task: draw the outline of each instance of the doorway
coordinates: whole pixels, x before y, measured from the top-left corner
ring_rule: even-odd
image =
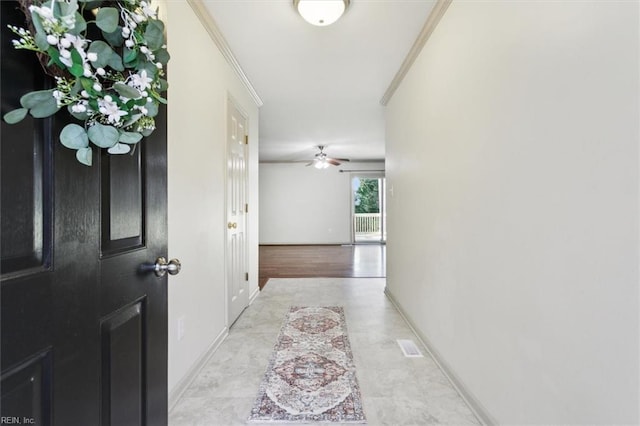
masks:
[[[355,244],[366,244],[368,243],[379,244],[386,242],[386,210],[385,187],[385,178],[383,174],[377,174],[368,173],[366,174],[353,174],[351,178],[352,206],[352,242]]]

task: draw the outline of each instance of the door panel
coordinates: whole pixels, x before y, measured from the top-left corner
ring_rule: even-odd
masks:
[[[61,146],[57,136],[68,120],[62,112],[46,120],[27,119],[16,125],[1,124],[0,146],[2,259],[1,280],[1,416],[32,419],[39,425],[167,425],[167,277],[158,278],[151,271],[155,258],[167,255],[166,180],[166,109],[161,108],[154,133],[140,143],[133,155],[109,156],[94,149],[94,166],[86,167],[76,161],[74,152]],[[45,88],[51,84],[32,53],[13,49],[7,24],[24,26],[24,18],[15,1],[0,1],[2,114],[19,107],[19,97],[28,92]]]
[[[145,355],[146,349],[145,334],[144,301],[138,301],[102,320],[102,374],[103,380],[102,399],[102,424],[109,425],[132,425],[145,424],[143,417],[145,415],[144,404],[146,398],[144,386],[144,374],[146,368]]]

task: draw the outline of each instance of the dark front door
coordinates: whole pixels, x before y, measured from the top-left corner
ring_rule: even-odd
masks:
[[[113,425],[162,425],[167,423],[167,277],[157,278],[150,269],[156,258],[167,255],[166,226],[166,115],[163,110],[157,122],[157,130],[139,144],[133,155],[110,156],[94,150],[93,167],[88,167],[76,162],[75,152],[61,146],[57,136],[67,120],[62,112],[50,119],[27,119],[16,125],[1,124],[1,221],[1,423],[74,426]],[[24,18],[14,1],[0,1],[2,114],[17,108],[20,95],[47,87],[51,84],[31,52],[17,51],[10,45],[14,35],[7,30],[7,24],[24,26]]]

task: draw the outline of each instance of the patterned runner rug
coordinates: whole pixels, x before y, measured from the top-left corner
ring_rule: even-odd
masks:
[[[338,423],[366,423],[351,350],[347,334],[343,307],[291,307],[286,320],[281,330],[265,375],[259,389],[259,393],[248,421],[254,423],[280,422],[285,423],[333,422]]]

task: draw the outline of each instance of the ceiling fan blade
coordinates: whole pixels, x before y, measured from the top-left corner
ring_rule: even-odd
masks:
[[[312,165],[317,161],[315,160],[312,161],[306,164],[307,167]]]
[[[341,162],[349,162],[350,160],[351,159],[341,158],[335,158],[333,159]]]
[[[326,158],[325,160],[326,162],[335,166],[337,166],[341,164],[340,162],[335,159],[330,158]]]

